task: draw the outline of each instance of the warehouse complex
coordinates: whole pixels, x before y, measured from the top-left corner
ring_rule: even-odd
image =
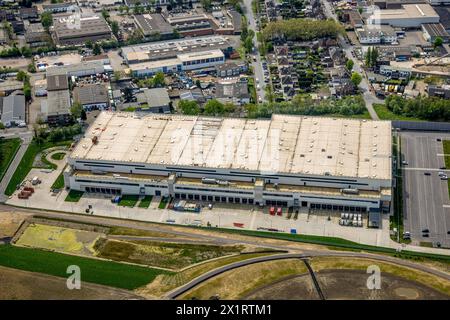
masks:
[[[390,210],[392,177],[391,158],[391,124],[387,121],[375,121],[282,115],[273,115],[270,120],[260,120],[153,114],[143,116],[136,114],[104,111],[100,114],[74,149],[68,160],[68,165],[64,172],[65,186],[71,189],[94,193],[169,196],[176,199],[188,199],[202,201],[297,207],[321,208],[335,210],[364,211],[386,211]]]
[[[366,20],[368,24],[379,25],[391,25],[392,27],[411,28],[420,28],[422,24],[429,23],[439,23],[439,16],[430,4],[403,4],[400,9],[394,9],[378,10]]]

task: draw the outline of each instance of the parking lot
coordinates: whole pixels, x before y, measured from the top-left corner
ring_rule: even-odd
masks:
[[[404,190],[403,194],[404,210],[404,230],[410,232],[414,244],[418,244],[421,242],[427,242],[436,245],[439,243],[444,247],[450,247],[450,206],[447,181],[440,179],[439,172],[443,172],[449,174],[450,170],[439,169],[444,167],[444,159],[442,142],[436,139],[450,139],[450,133],[404,132],[400,133],[401,143],[402,161],[407,161],[403,165],[403,178]],[[422,232],[428,228],[429,232]]]
[[[298,213],[288,212],[288,208],[282,208],[280,216],[275,206],[275,212],[270,214],[270,207],[261,208],[253,205],[218,203],[213,203],[212,209],[207,208],[209,203],[198,201],[203,207],[199,213],[174,211],[170,209],[158,209],[160,198],[154,196],[149,208],[129,207],[120,206],[111,202],[111,196],[102,194],[86,194],[77,202],[68,202],[64,201],[68,193],[66,189],[57,194],[50,192],[51,186],[58,176],[61,169],[52,171],[37,169],[32,169],[26,180],[31,180],[36,175],[43,183],[34,186],[35,191],[29,199],[18,199],[16,191],[5,203],[26,207],[86,214],[86,209],[89,205],[92,207],[89,214],[119,218],[154,222],[171,223],[186,225],[197,225],[230,228],[241,228],[253,230],[268,230],[291,233],[294,228],[296,233],[312,235],[342,238],[365,244],[390,247],[396,245],[390,240],[388,216],[383,214],[382,229],[367,228],[367,219],[363,218],[363,227],[355,227],[348,225],[340,225],[340,213],[321,210],[315,210],[311,215],[306,208],[302,208]]]

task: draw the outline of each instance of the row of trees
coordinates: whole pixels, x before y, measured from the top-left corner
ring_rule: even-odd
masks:
[[[247,105],[247,113],[249,118],[270,118],[272,114],[276,113],[281,114],[304,115],[327,115],[336,114],[348,116],[362,114],[366,111],[364,99],[359,95],[346,97],[341,99],[328,99],[319,101],[315,101],[308,95],[296,95],[291,102],[266,103],[255,105]]]
[[[19,48],[15,45],[13,47],[6,49],[1,50],[0,53],[0,58],[4,58],[17,57],[23,56],[28,58],[32,56],[32,51],[29,47],[25,47]]]
[[[269,40],[275,37],[282,37],[288,40],[295,40],[306,41],[326,37],[334,37],[343,31],[342,26],[337,21],[329,19],[329,20],[296,19],[295,19],[288,20],[280,20],[268,23],[263,31],[264,38]]]
[[[366,53],[365,58],[365,65],[368,67],[374,67],[376,66],[379,55],[378,49],[375,47],[369,47]]]
[[[82,128],[80,124],[74,124],[74,125],[62,127],[58,127],[53,129],[39,128],[41,129],[35,128],[34,132],[35,136],[35,140],[38,144],[42,144],[46,141],[56,142],[68,140],[72,140],[74,136],[82,133]]]
[[[386,107],[395,114],[412,117],[416,117],[427,120],[436,121],[450,121],[450,100],[437,97],[426,97],[420,96],[413,99],[408,99],[395,95],[389,95],[385,101]]]
[[[235,112],[235,107],[233,104],[229,103],[224,104],[219,101],[214,99],[208,101],[202,110],[199,105],[196,101],[182,100],[178,103],[178,107],[183,114],[190,115],[195,115],[202,114],[212,116],[223,116]]]

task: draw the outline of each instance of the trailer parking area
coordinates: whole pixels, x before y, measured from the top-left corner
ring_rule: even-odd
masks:
[[[400,162],[402,166],[404,189],[403,197],[404,209],[404,230],[410,232],[412,240],[414,244],[420,244],[420,242],[430,242],[435,246],[439,244],[443,247],[450,247],[450,202],[448,192],[448,184],[446,180],[442,180],[438,173],[450,174],[450,168],[442,169],[445,165],[444,160],[442,140],[450,140],[450,133],[439,133],[407,131],[400,133],[401,141],[401,149],[402,157]],[[427,230],[430,232],[422,232]]]

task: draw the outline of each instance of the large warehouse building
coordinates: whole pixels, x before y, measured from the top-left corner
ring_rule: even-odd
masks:
[[[428,4],[404,4],[400,9],[396,9],[376,10],[367,20],[367,24],[378,25],[389,25],[393,27],[408,28],[420,28],[422,24],[429,23],[439,23],[440,17],[433,8],[433,7]]]
[[[389,211],[391,199],[391,122],[299,116],[273,115],[271,120],[260,120],[168,115],[146,115],[106,112],[100,114],[70,155],[64,177],[66,187],[92,193],[170,196],[176,199],[184,199],[263,205],[272,205],[356,211]]]

